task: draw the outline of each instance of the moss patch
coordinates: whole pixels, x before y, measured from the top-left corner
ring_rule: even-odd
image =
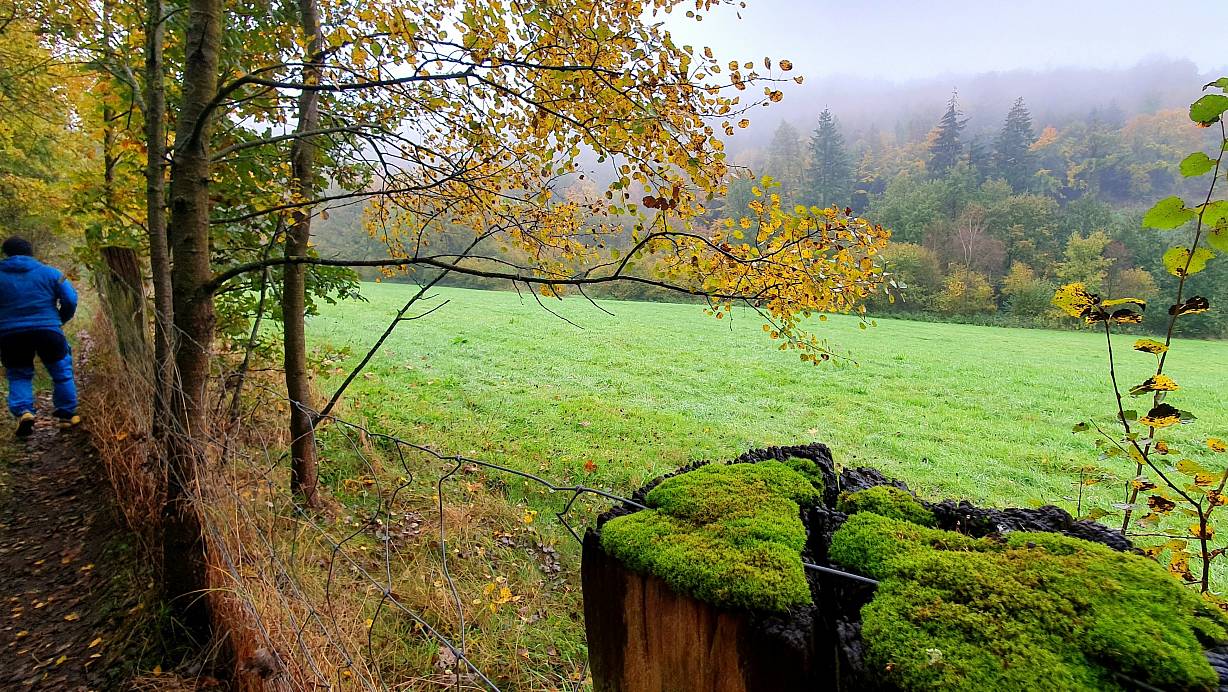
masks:
[[[893,486],[882,485],[851,493],[843,493],[839,499],[837,509],[848,514],[854,514],[858,512],[870,512],[882,516],[928,527],[936,526],[936,516],[910,493],[900,488]]]
[[[601,529],[601,547],[633,570],[655,574],[676,590],[719,606],[783,611],[812,601],[799,555],[806,542],[806,533],[800,519],[800,505],[819,503],[822,493],[821,476],[812,461],[793,458],[785,462],[769,461],[753,464],[707,465],[664,481],[645,496],[650,509],[609,520]]]
[[[867,512],[854,514],[833,537],[831,559],[882,581],[874,598],[862,611],[867,665],[900,689],[1120,689],[1128,685],[1113,672],[1168,690],[1212,690],[1219,680],[1202,653],[1205,646],[1228,638],[1225,619],[1217,610],[1170,577],[1157,563],[1139,556],[1118,553],[1100,545],[1055,534],[1013,533],[1003,542],[931,529]]]

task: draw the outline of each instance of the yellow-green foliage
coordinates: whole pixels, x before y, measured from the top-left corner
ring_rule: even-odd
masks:
[[[800,519],[800,504],[815,504],[821,500],[822,484],[817,468],[809,460],[791,459],[786,462],[768,461],[755,464],[708,465],[666,480],[647,494],[646,503],[651,509],[612,519],[601,528],[602,548],[632,569],[657,575],[677,591],[720,606],[783,611],[812,601],[799,555],[806,542],[806,533]]]
[[[848,514],[854,514],[858,512],[871,512],[878,515],[909,522],[923,526],[931,527],[936,525],[936,519],[932,511],[925,507],[909,492],[893,486],[882,485],[851,493],[844,493],[840,496],[837,509]]]
[[[1202,653],[1205,646],[1228,638],[1225,618],[1213,607],[1171,577],[1155,562],[1136,555],[1118,553],[1100,545],[1054,534],[1012,533],[1003,541],[976,539],[864,512],[852,516],[834,536],[830,554],[834,561],[882,581],[873,600],[861,610],[869,669],[879,671],[891,685],[906,690],[1069,689],[1119,689],[1129,686],[1114,673],[1166,690],[1211,690],[1219,680]]]

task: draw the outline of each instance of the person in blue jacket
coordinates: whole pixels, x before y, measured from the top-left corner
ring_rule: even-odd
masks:
[[[73,374],[71,350],[61,326],[72,318],[77,306],[77,293],[62,271],[35,260],[31,243],[26,239],[14,236],[4,241],[0,249],[5,257],[0,263],[0,362],[5,368],[9,387],[8,408],[18,422],[17,435],[24,438],[32,432],[36,418],[36,408],[33,389],[34,359],[36,354],[53,381],[53,416],[60,427],[65,428],[78,424],[77,395]]]

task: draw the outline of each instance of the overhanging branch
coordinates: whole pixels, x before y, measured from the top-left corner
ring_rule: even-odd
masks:
[[[655,279],[620,273],[598,276],[547,277],[530,274],[484,270],[476,267],[463,265],[454,260],[453,254],[420,257],[386,258],[366,260],[294,256],[290,257],[274,257],[238,265],[218,274],[200,290],[206,294],[214,293],[231,280],[249,272],[262,270],[268,267],[291,265],[308,265],[342,267],[397,267],[420,266],[433,268],[464,275],[531,285],[553,287],[579,287],[622,282],[634,283],[656,287],[678,293],[722,300],[756,300],[769,290],[787,287],[782,285],[774,285],[754,294],[713,292],[679,285]]]

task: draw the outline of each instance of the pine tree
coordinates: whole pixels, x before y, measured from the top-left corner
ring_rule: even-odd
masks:
[[[793,206],[793,201],[797,199],[801,187],[804,167],[801,140],[798,131],[787,121],[782,121],[777,129],[769,146],[763,173],[773,178],[780,186],[777,190],[788,209]]]
[[[820,115],[818,127],[810,140],[810,161],[805,173],[803,199],[823,207],[835,206],[844,207],[851,203],[854,186],[854,166],[836,122],[829,109],[824,109]]]
[[[976,173],[978,183],[988,179],[993,171],[993,151],[983,137],[976,137],[968,144],[967,160],[968,164]]]
[[[932,177],[940,177],[944,175],[960,161],[963,156],[963,147],[959,137],[968,120],[961,120],[957,105],[957,93],[953,92],[948,104],[947,110],[934,130],[930,133],[928,169]]]
[[[1008,113],[1005,123],[994,144],[993,165],[995,173],[1005,179],[1017,193],[1026,190],[1036,169],[1035,156],[1030,148],[1037,138],[1033,129],[1030,114],[1022,98],[1018,98]]]

